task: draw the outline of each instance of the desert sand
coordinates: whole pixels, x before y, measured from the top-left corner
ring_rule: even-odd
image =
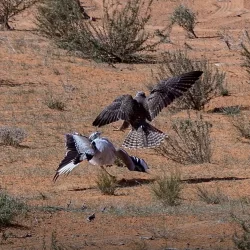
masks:
[[[250,29],[250,2],[246,0],[192,0],[177,1],[159,0],[153,2],[152,17],[147,27],[148,31],[165,27],[169,22],[169,17],[175,7],[181,2],[191,8],[197,15],[197,23],[195,29],[198,39],[189,38],[181,27],[174,26],[170,34],[172,43],[165,43],[159,47],[159,52],[183,49],[187,43],[190,47],[189,54],[194,58],[206,57],[217,67],[226,73],[226,79],[229,96],[213,98],[202,112],[203,117],[212,124],[211,135],[213,156],[211,163],[188,165],[177,164],[149,149],[128,150],[128,152],[146,160],[151,170],[150,174],[129,171],[125,168],[113,166],[107,170],[116,176],[120,184],[113,196],[103,195],[97,187],[95,180],[100,169],[87,163],[82,164],[66,177],[60,177],[55,184],[52,180],[56,169],[65,154],[64,134],[75,131],[87,135],[96,129],[90,125],[99,112],[119,95],[125,93],[134,95],[138,89],[148,92],[146,85],[155,82],[151,72],[157,72],[157,64],[121,64],[109,65],[75,57],[57,48],[45,38],[34,34],[34,9],[28,10],[14,18],[10,24],[14,29],[0,32],[0,126],[14,126],[22,128],[28,133],[27,139],[18,147],[0,145],[0,188],[9,194],[19,198],[31,206],[41,208],[32,210],[25,216],[16,217],[13,226],[0,228],[0,249],[51,249],[52,232],[56,233],[57,244],[72,249],[221,249],[236,249],[232,237],[235,231],[240,232],[240,227],[232,220],[231,213],[241,216],[249,212],[250,172],[249,162],[250,142],[244,139],[232,124],[230,116],[220,113],[210,113],[214,108],[238,105],[245,108],[242,112],[249,116],[250,100],[249,76],[242,66],[243,60],[240,43],[247,41],[243,31]],[[183,181],[182,200],[180,205],[173,207],[163,207],[152,195],[151,186],[157,176],[169,173],[175,169],[179,170]],[[198,185],[215,192],[218,188],[229,200],[220,204],[207,204],[199,199],[196,192]],[[171,115],[166,107],[152,123],[167,134],[171,132],[170,122],[175,118],[188,116],[185,110]],[[118,122],[102,127],[101,132],[117,145],[121,145],[126,133],[112,130],[122,122]],[[64,112],[47,108],[46,101],[51,96],[64,102],[66,106]],[[89,13],[97,17],[101,17],[101,1],[93,0],[85,0],[84,5],[94,7]],[[232,49],[229,49],[222,36],[217,35],[222,34],[228,37]],[[96,216],[95,220],[88,222],[87,217],[94,212]],[[84,203],[85,209],[81,209]]]

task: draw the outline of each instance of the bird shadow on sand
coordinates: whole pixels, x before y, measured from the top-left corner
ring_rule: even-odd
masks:
[[[117,187],[121,188],[125,187],[129,187],[140,186],[142,185],[151,183],[155,181],[155,179],[143,179],[139,178],[129,179],[122,178],[122,179],[116,181]],[[90,186],[92,187],[88,187],[80,188],[82,187],[72,188],[67,191],[80,191],[93,190],[98,188],[95,186]]]
[[[155,179],[144,179],[138,178],[128,179],[122,178],[122,179],[117,181],[118,188],[119,187],[131,187],[138,186],[151,183],[155,181]]]
[[[31,147],[27,145],[19,145],[21,144],[17,145],[7,145],[3,143],[0,143],[0,146],[6,147],[6,146],[15,148],[20,149],[30,149]]]
[[[92,186],[90,187],[82,187],[84,188],[79,187],[68,189],[68,191],[78,191],[93,190],[98,188],[96,186]]]
[[[191,178],[182,180],[183,183],[192,184],[204,183],[209,182],[227,181],[236,181],[247,180],[250,178],[248,177],[238,177],[230,176],[228,177],[217,177],[201,178]]]
[[[4,229],[5,228],[13,228],[23,230],[29,230],[30,228],[30,227],[23,225],[15,223],[11,223],[6,225],[1,225],[0,227],[0,231]]]

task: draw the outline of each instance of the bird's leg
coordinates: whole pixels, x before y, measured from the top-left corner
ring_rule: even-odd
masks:
[[[120,128],[122,127],[119,128],[114,126],[113,132],[114,131],[123,131],[123,132],[125,131]]]
[[[114,127],[113,131],[120,131],[125,132],[123,126],[123,124],[119,127],[112,126]]]
[[[116,180],[116,177],[110,174],[104,167],[105,166],[101,166],[101,167],[112,179]]]
[[[124,133],[124,130],[128,128],[130,124],[128,121],[124,121],[120,127],[119,128],[115,128],[114,131],[123,131]]]

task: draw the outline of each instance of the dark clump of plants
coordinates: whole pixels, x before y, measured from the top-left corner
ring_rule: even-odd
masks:
[[[149,42],[153,35],[146,31],[145,27],[151,17],[151,7],[153,0],[148,1],[140,0],[129,0],[121,4],[117,1],[113,0],[103,0],[103,18],[97,22],[87,21],[82,14],[82,10],[78,0],[45,0],[43,4],[38,9],[38,13],[36,19],[39,33],[55,42],[61,48],[78,53],[83,57],[94,59],[95,61],[112,63],[127,62],[145,62],[153,59],[151,55],[147,55],[143,52],[153,52],[161,41]]]

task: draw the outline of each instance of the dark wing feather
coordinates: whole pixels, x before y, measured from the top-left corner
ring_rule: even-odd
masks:
[[[86,159],[85,151],[90,150],[92,153],[93,149],[92,150],[90,142],[87,137],[79,135],[80,134],[74,133],[76,134],[66,134],[65,138],[66,140],[65,145],[66,143],[66,154],[62,161],[60,163],[58,167],[54,176],[53,181],[55,182],[59,176],[59,175],[63,174],[67,174],[72,171],[75,167],[79,165],[79,163],[85,159]]]
[[[129,121],[131,116],[132,114],[133,116],[133,108],[136,102],[131,95],[122,95],[117,98],[99,114],[96,118],[93,123],[93,126],[97,126],[99,127],[116,121],[121,120],[119,119]]]
[[[188,89],[192,87],[195,82],[199,79],[203,72],[201,71],[193,71],[188,73],[187,73],[174,77],[167,79],[161,80],[152,90],[147,98],[147,101],[150,113],[152,119],[156,117],[163,108],[166,107],[176,99],[185,93]]]

